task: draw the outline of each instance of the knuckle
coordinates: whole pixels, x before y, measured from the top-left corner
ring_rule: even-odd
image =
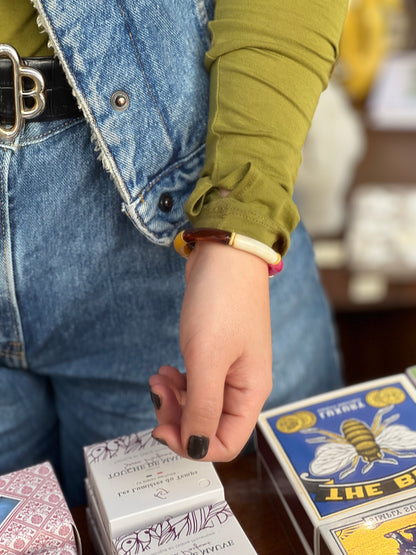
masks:
[[[185,346],[182,347],[182,352],[185,364],[187,371],[193,368],[197,368],[203,360],[207,360],[207,356],[209,356],[209,348],[204,340],[202,340],[195,338],[187,342]]]

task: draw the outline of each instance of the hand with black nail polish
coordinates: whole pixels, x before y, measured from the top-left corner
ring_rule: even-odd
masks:
[[[199,436],[193,435],[189,437],[187,449],[188,456],[193,459],[198,460],[204,458],[207,454],[209,446],[209,438],[203,436]]]
[[[204,461],[229,461],[236,457],[249,439],[272,385],[272,359],[267,264],[253,255],[213,243],[198,243],[188,259],[186,267],[186,288],[182,309],[180,327],[180,342],[186,370],[185,374],[172,366],[163,366],[149,381],[158,424],[153,433],[155,437],[163,439],[171,449],[182,456]]]
[[[161,407],[161,401],[160,397],[151,390],[150,389],[150,394],[153,405],[155,409],[155,410],[159,410]]]

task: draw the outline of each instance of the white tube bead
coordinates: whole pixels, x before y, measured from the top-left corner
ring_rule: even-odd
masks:
[[[280,260],[280,256],[272,248],[257,240],[240,234],[235,234],[233,242],[231,246],[239,250],[247,252],[257,256],[262,259],[269,264],[273,265],[278,263]]]

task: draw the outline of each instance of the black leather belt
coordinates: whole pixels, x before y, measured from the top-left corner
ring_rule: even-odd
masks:
[[[10,135],[10,138],[14,138],[23,125],[25,120],[38,121],[46,121],[83,116],[73,95],[72,90],[57,59],[53,57],[20,58],[17,52],[8,45],[0,45],[0,136]]]
[[[41,57],[37,58],[21,58],[24,65],[38,70],[43,76],[45,81],[45,88],[46,104],[42,113],[31,120],[33,121],[44,121],[75,117],[82,115],[78,107],[70,86],[67,81],[64,73],[57,59],[50,57]],[[6,58],[0,58],[0,118],[3,123],[13,123],[15,118],[13,75],[13,70],[11,61]],[[32,86],[28,82],[27,89]],[[24,85],[26,80],[28,78],[24,78]]]

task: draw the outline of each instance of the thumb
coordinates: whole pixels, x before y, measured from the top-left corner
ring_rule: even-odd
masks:
[[[226,370],[223,371],[221,367],[213,362],[212,358],[203,356],[200,350],[198,356],[185,359],[187,378],[187,394],[186,403],[183,409],[181,427],[181,437],[182,445],[190,458],[199,460],[207,456],[210,447],[216,435],[223,408],[224,388]]]

